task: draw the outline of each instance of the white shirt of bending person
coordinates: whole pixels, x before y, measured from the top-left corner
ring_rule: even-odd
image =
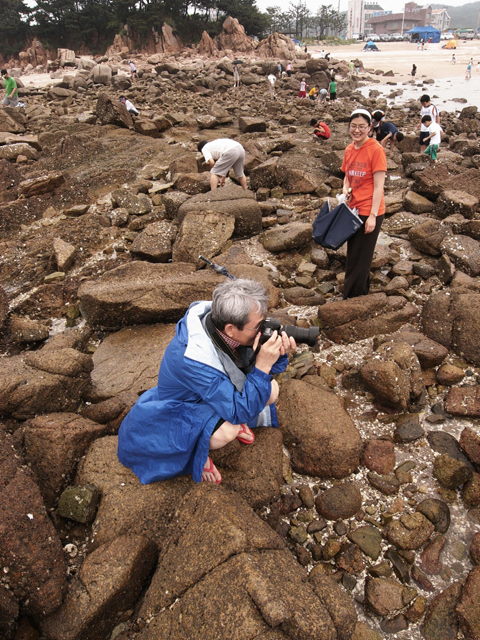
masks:
[[[276,77],[274,74],[269,74],[267,79],[273,87],[274,86],[277,78]]]
[[[241,146],[240,143],[230,139],[219,139],[212,141],[203,146],[202,151],[201,151],[207,163],[211,159],[218,160],[223,153],[229,150],[238,146]]]

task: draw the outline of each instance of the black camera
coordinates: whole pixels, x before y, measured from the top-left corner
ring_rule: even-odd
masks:
[[[260,344],[264,344],[272,335],[275,330],[280,334],[283,331],[290,337],[294,338],[297,344],[303,343],[313,347],[317,345],[316,337],[318,336],[320,329],[317,327],[312,327],[307,329],[289,325],[282,325],[280,321],[274,318],[266,318],[262,323],[260,327],[261,335],[260,340]]]

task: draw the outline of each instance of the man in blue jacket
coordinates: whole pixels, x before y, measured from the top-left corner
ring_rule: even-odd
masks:
[[[263,285],[253,281],[239,279],[226,281],[215,288],[211,302],[194,302],[176,326],[176,335],[166,349],[160,368],[157,386],[143,394],[125,418],[119,430],[118,456],[121,463],[133,470],[143,484],[192,473],[194,481],[221,482],[221,475],[208,455],[210,450],[221,448],[236,438],[244,444],[252,444],[255,438],[252,428],[258,426],[278,426],[274,404],[279,391],[277,382],[269,374],[282,372],[288,364],[288,352],[296,347],[295,340],[275,331],[255,355],[260,337],[260,326],[266,314],[268,297]]]

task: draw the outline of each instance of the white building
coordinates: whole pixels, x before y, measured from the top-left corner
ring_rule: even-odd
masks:
[[[367,35],[373,31],[370,25],[367,24],[367,20],[373,16],[376,12],[383,11],[382,7],[377,2],[370,2],[363,0],[349,0],[348,4],[347,19],[347,39],[352,39],[357,37],[360,35]]]
[[[431,26],[432,26],[441,31],[449,29],[451,19],[445,8],[444,9],[432,10],[431,15]]]

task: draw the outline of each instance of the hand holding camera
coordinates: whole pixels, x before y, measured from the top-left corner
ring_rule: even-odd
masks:
[[[296,343],[294,338],[288,336],[284,331],[280,333],[275,329],[266,340],[264,334],[259,332],[253,346],[255,351],[260,343],[261,346],[256,358],[255,367],[268,374],[273,366],[280,356],[284,355],[291,350],[296,348]]]

